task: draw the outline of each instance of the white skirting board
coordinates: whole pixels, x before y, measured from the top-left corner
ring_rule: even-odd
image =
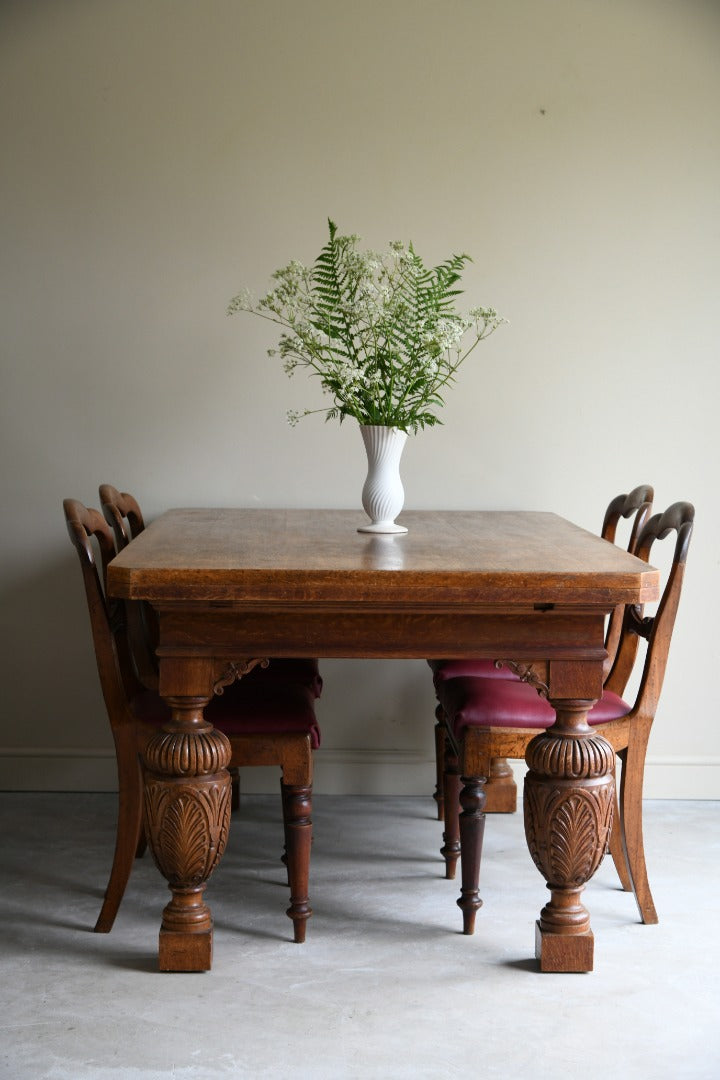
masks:
[[[316,755],[314,791],[318,794],[347,794],[431,796],[435,783],[435,762],[422,753],[404,750],[382,750],[321,748]],[[32,749],[0,748],[0,791],[114,791],[117,785],[113,750],[38,748]],[[720,757],[683,757],[678,755],[669,757],[647,757],[644,796],[650,799],[683,799],[720,800]],[[241,789],[249,795],[277,792],[278,770],[271,768],[248,768],[242,770]],[[525,767],[523,762],[512,762],[521,793]]]

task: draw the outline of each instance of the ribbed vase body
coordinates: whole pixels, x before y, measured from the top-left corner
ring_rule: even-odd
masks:
[[[358,530],[362,532],[387,533],[405,533],[407,529],[395,524],[395,518],[403,508],[404,492],[399,469],[401,457],[408,433],[388,426],[360,425],[368,462],[368,471],[362,492],[362,505],[370,520],[370,524]]]

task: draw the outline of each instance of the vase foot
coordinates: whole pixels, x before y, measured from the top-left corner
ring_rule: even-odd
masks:
[[[358,527],[357,531],[361,533],[388,534],[403,534],[409,532],[406,527],[398,525],[393,522],[375,522],[364,526]]]

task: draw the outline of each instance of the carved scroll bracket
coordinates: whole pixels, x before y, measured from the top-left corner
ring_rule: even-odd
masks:
[[[499,659],[494,661],[494,665],[498,670],[505,666],[522,681],[534,687],[534,688],[541,697],[547,698],[549,693],[549,687],[542,681],[532,665],[508,659]]]
[[[213,693],[219,696],[223,694],[224,688],[247,675],[257,666],[264,668],[269,666],[269,658],[253,658],[251,659],[231,662],[227,665],[213,685]]]

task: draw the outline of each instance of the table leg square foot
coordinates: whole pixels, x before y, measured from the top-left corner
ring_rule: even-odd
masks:
[[[159,938],[159,970],[170,972],[198,972],[210,970],[212,966],[213,939],[212,930],[195,933],[182,933],[160,929]]]
[[[535,947],[535,954],[542,972],[563,972],[567,973],[588,972],[593,971],[594,937],[592,931],[579,935],[560,935],[541,930],[539,920],[536,924]]]

